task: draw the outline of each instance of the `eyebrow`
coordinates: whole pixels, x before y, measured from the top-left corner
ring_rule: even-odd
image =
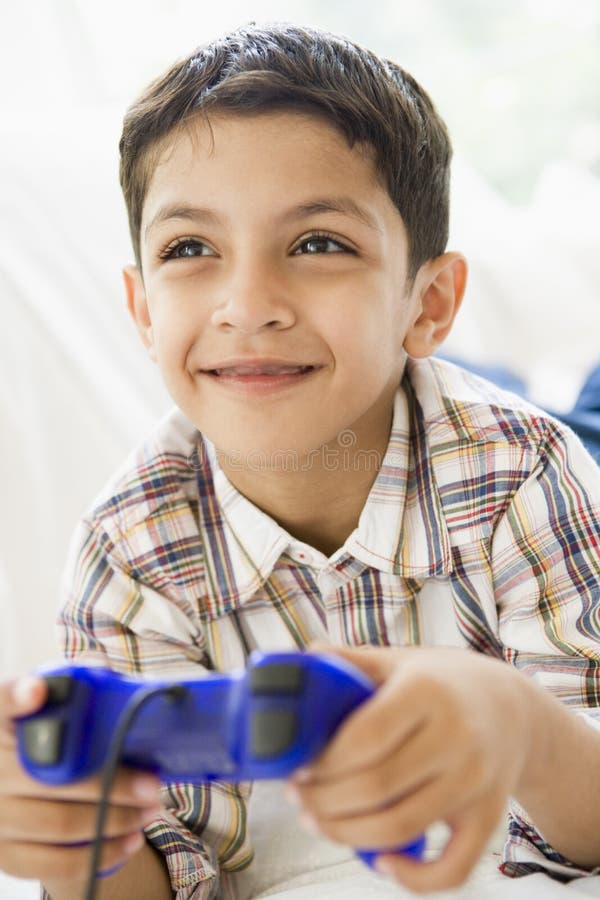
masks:
[[[278,224],[288,224],[320,213],[333,212],[348,216],[357,220],[371,229],[381,233],[381,227],[373,215],[351,197],[341,196],[314,199],[290,208],[279,217]],[[222,225],[222,221],[215,210],[204,207],[199,207],[183,203],[171,203],[160,207],[147,226],[144,233],[146,239],[150,231],[159,224],[174,219],[179,219],[211,225]]]

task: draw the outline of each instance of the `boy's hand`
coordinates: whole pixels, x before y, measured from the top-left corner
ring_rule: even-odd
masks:
[[[12,718],[34,712],[43,704],[47,692],[42,679],[27,677],[12,683],[0,684],[0,869],[14,876],[67,885],[86,882],[100,790],[100,777],[61,787],[47,787],[30,778],[23,770],[18,759]],[[106,870],[124,863],[145,844],[142,829],[159,810],[159,781],[152,775],[122,768],[116,776],[111,793],[111,805],[107,820],[100,869]]]
[[[529,680],[507,664],[467,650],[439,648],[339,648],[314,644],[309,650],[334,654],[361,668],[379,687],[377,693],[346,720],[317,761],[291,777],[290,794],[304,809],[304,823],[335,841],[362,849],[392,847],[408,843],[436,821],[446,822],[452,834],[439,860],[420,864],[400,855],[380,855],[376,867],[418,893],[457,886],[465,880],[487,844],[526,767],[531,739],[531,728]]]

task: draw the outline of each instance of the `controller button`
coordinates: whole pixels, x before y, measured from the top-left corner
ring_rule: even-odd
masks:
[[[45,679],[48,690],[48,702],[53,703],[63,703],[69,700],[73,689],[74,682],[72,677],[68,675],[60,676],[50,676]]]
[[[266,693],[289,694],[300,694],[304,688],[305,678],[305,669],[296,663],[268,663],[250,669],[250,688],[253,695]]]
[[[54,765],[61,761],[64,730],[64,723],[52,717],[34,719],[25,723],[23,729],[24,746],[27,757],[34,763],[42,765]]]
[[[298,722],[296,714],[291,710],[257,710],[252,714],[251,729],[251,753],[255,759],[271,759],[284,753],[293,746],[298,734]]]

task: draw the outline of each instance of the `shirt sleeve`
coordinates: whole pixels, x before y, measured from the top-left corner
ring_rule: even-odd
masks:
[[[251,849],[245,858],[236,847],[240,822],[245,821],[239,811],[248,798],[250,786],[225,784],[214,782],[209,785],[174,783],[164,786],[162,793],[165,812],[146,829],[146,838],[165,858],[173,891],[177,900],[212,900],[217,897],[227,900],[229,896],[229,876],[249,864],[252,858]]]
[[[600,470],[572,433],[550,420],[543,420],[544,433],[538,463],[513,497],[495,530],[492,546],[495,594],[499,618],[498,625],[506,659],[545,688],[595,728],[600,728]],[[600,866],[588,869],[576,866],[550,846],[522,808],[515,801],[510,805],[508,835],[501,868],[506,875],[523,875],[540,869],[562,880],[600,873]]]
[[[119,672],[154,677],[199,677],[210,666],[200,625],[183,600],[169,596],[135,577],[116,556],[114,544],[102,530],[84,521],[78,529],[71,546],[64,579],[65,599],[59,615],[58,628],[66,657],[100,662]],[[253,858],[246,830],[246,810],[251,784],[211,782],[199,784],[172,783],[163,786],[164,813],[146,828],[146,838],[164,856],[176,900],[213,900],[216,896],[227,898],[229,874],[247,866]]]

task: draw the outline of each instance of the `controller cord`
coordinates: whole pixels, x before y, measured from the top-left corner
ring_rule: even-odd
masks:
[[[124,744],[129,730],[137,714],[148,701],[162,694],[173,700],[180,701],[187,693],[187,688],[178,684],[166,685],[168,686],[140,688],[133,695],[119,716],[110,745],[108,755],[103,770],[101,794],[97,811],[94,841],[93,839],[88,881],[84,900],[94,900],[97,886],[98,870],[111,787],[121,759]]]

